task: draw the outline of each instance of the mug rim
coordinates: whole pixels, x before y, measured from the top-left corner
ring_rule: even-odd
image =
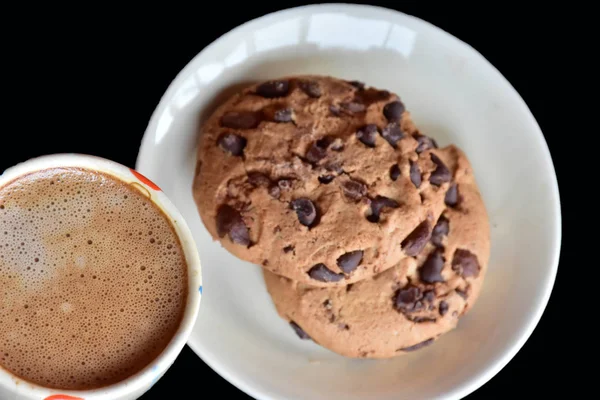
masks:
[[[181,244],[187,267],[188,293],[182,318],[175,333],[161,353],[139,371],[121,381],[94,389],[70,390],[47,387],[26,380],[12,373],[0,365],[0,388],[7,388],[9,393],[41,399],[56,399],[91,400],[101,398],[116,398],[141,391],[145,388],[144,392],[150,389],[170,367],[184,347],[197,319],[202,295],[202,278],[200,257],[192,234],[184,218],[168,197],[155,183],[134,169],[106,158],[82,153],[56,153],[31,158],[10,167],[0,174],[0,187],[27,174],[51,168],[80,168],[107,174],[124,183],[134,186],[162,211],[171,224]]]

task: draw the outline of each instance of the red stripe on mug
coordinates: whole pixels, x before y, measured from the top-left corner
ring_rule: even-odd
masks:
[[[43,400],[84,400],[83,398],[66,395],[63,395],[59,394],[57,395],[52,395],[48,397],[47,397]]]
[[[140,173],[133,169],[130,169],[133,174],[141,181],[148,186],[157,191],[161,191],[161,190],[157,185]]]

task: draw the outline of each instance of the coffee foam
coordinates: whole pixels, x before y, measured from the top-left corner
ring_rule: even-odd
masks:
[[[112,177],[98,172],[73,168],[56,168],[26,175],[0,188],[0,365],[23,379],[48,387],[64,389],[90,389],[108,385],[125,379],[149,364],[165,348],[180,324],[187,298],[187,269],[182,248],[168,219],[154,204],[135,188]]]

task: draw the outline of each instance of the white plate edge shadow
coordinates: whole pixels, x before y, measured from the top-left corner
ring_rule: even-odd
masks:
[[[152,114],[141,141],[135,167],[139,172],[144,173],[140,168],[141,155],[151,146],[149,137],[156,129],[159,117],[176,91],[178,86],[193,67],[197,59],[216,45],[218,41],[239,31],[259,22],[281,17],[303,11],[311,11],[320,12],[327,11],[338,12],[363,10],[367,9],[402,17],[444,36],[453,41],[458,45],[466,47],[501,79],[527,112],[530,122],[535,128],[540,147],[543,153],[544,161],[550,169],[549,173],[553,179],[552,186],[553,198],[548,200],[553,203],[556,219],[555,230],[552,234],[554,244],[551,259],[550,272],[548,276],[543,295],[538,301],[538,305],[535,316],[531,318],[527,326],[519,338],[505,354],[502,358],[497,360],[486,369],[480,371],[468,381],[456,387],[452,392],[446,393],[445,398],[459,399],[465,397],[479,388],[492,378],[508,364],[520,350],[529,338],[538,324],[547,306],[555,283],[561,249],[562,233],[562,220],[559,190],[555,169],[547,143],[539,125],[523,98],[495,66],[473,47],[440,28],[424,20],[399,11],[383,7],[357,4],[336,3],[307,5],[285,9],[267,14],[248,21],[236,27],[217,38],[192,58],[181,71],[177,74],[161,97],[158,104]],[[207,365],[230,383],[247,394],[258,399],[271,399],[250,383],[228,372],[226,367],[220,365],[209,357],[204,357],[201,349],[189,340],[188,345]]]

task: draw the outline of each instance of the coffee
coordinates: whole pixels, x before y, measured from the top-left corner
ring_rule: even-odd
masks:
[[[174,335],[182,319],[187,298],[187,267],[182,247],[170,221],[157,206],[135,187],[109,175],[86,169],[72,168],[55,168],[28,174],[0,187],[0,366],[25,380],[50,388],[81,390],[102,387],[125,379],[151,363],[165,348]]]

